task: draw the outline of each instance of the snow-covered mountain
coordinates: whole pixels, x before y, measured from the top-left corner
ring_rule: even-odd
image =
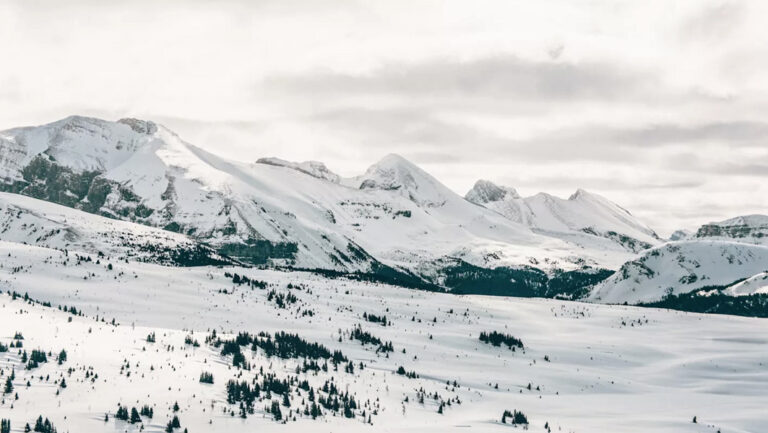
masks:
[[[607,239],[635,253],[661,243],[655,232],[624,209],[601,196],[579,189],[566,200],[544,193],[540,193],[530,197],[521,197],[514,188],[496,185],[486,180],[479,180],[465,196],[468,201],[495,211],[513,221],[531,228],[538,233],[557,236],[582,244],[593,242],[598,238]]]
[[[588,298],[594,301],[616,303],[656,302],[670,295],[707,296],[707,292],[697,292],[703,288],[712,289],[725,296],[742,296],[765,292],[763,276],[768,269],[768,215],[748,215],[703,225],[695,233],[683,232],[673,234],[673,241],[644,252],[641,256],[624,264],[615,274],[595,286]]]
[[[75,116],[42,126],[0,131],[0,178],[4,179],[2,189],[94,213],[178,232],[209,244],[222,253],[252,263],[266,263],[303,268],[369,272],[384,265],[433,278],[444,263],[466,263],[483,268],[533,266],[545,269],[616,268],[642,248],[658,242],[653,233],[621,208],[600,197],[580,191],[567,201],[544,195],[508,202],[485,195],[483,207],[469,202],[412,163],[396,155],[388,155],[357,178],[343,179],[318,162],[294,163],[273,158],[247,163],[225,160],[188,143],[163,126],[147,121],[125,119],[115,122]],[[517,219],[510,209],[520,209]],[[476,203],[482,199],[467,196]]]
[[[625,263],[620,270],[594,288],[589,298],[594,301],[610,303],[633,303],[657,301],[670,294],[684,294],[706,287],[723,287],[728,286],[739,280],[751,277],[768,269],[768,246],[717,240],[689,240],[691,241],[671,242],[646,252],[637,259]],[[750,294],[745,290],[740,290],[737,294]]]

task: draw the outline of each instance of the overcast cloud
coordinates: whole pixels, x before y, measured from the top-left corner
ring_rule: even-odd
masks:
[[[50,122],[74,113],[112,119],[130,116],[155,120],[175,130],[188,141],[224,156],[248,160],[271,155],[294,160],[319,159],[344,176],[356,174],[387,153],[395,152],[415,161],[461,195],[480,177],[515,187],[524,195],[544,191],[567,197],[579,186],[606,196],[644,219],[662,234],[739,214],[768,213],[768,37],[768,3],[760,1],[440,1],[174,1],[21,1],[0,1],[0,129]]]

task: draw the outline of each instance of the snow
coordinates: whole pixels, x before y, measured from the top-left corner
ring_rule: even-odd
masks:
[[[82,317],[0,296],[0,341],[7,345],[15,332],[23,333],[25,349],[68,350],[68,360],[60,366],[51,361],[32,371],[23,370],[15,351],[0,353],[0,366],[6,375],[15,366],[18,402],[6,397],[0,409],[16,430],[40,415],[50,418],[60,431],[138,431],[138,426],[114,420],[104,423],[104,413],[113,414],[119,402],[127,406],[154,405],[155,417],[144,425],[146,431],[160,432],[172,415],[171,406],[179,402],[181,424],[191,432],[284,431],[464,431],[472,428],[484,431],[508,431],[512,427],[498,423],[503,410],[521,410],[530,418],[532,431],[542,430],[546,421],[556,431],[749,432],[767,429],[764,407],[768,404],[767,322],[763,320],[548,300],[457,296],[408,290],[384,285],[328,279],[306,273],[233,268],[168,268],[152,264],[114,261],[112,271],[103,263],[77,263],[60,251],[0,241],[2,289],[29,293],[32,298],[82,309]],[[244,350],[254,369],[245,372],[230,366],[231,361],[203,342],[210,329],[225,333],[290,330],[368,365],[352,374],[337,372],[299,375],[318,385],[333,375],[338,385],[362,399],[379,399],[382,408],[367,427],[361,421],[329,416],[315,422],[303,417],[284,426],[271,420],[260,403],[246,420],[228,414],[238,406],[227,404],[224,385],[229,378],[248,379],[261,367],[282,377],[293,375],[297,360],[269,358]],[[286,292],[288,282],[305,288],[290,290],[299,298],[298,307],[280,310],[267,300],[267,291],[233,285],[223,272],[235,272],[268,282],[271,289]],[[387,358],[348,339],[338,342],[340,333],[357,325],[394,345],[396,351]],[[516,352],[483,344],[476,339],[480,331],[504,331],[522,339],[527,350]],[[451,405],[441,416],[431,398],[419,405],[414,391],[420,388],[461,399],[462,405]],[[393,326],[384,327],[363,321],[363,312],[386,314]],[[392,373],[401,365],[420,374],[419,379],[407,379]],[[200,371],[210,371],[216,379],[213,385],[198,383]],[[95,382],[84,381],[84,368],[92,367],[99,376]],[[54,382],[63,374],[68,386],[57,394]],[[183,345],[187,334],[201,342],[200,348]],[[313,309],[313,317],[300,316],[296,309]],[[151,331],[158,337],[154,344],[144,341]],[[128,362],[130,377],[120,370]],[[456,379],[459,389],[445,386]],[[108,324],[115,317],[118,327]]]

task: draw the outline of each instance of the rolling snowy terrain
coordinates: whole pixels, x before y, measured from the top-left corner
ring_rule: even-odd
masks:
[[[171,268],[149,263],[114,261],[39,247],[3,242],[0,247],[6,259],[0,269],[3,289],[28,294],[31,299],[53,304],[49,308],[4,294],[0,299],[0,342],[10,349],[0,354],[3,383],[14,370],[13,391],[3,396],[0,411],[16,432],[42,415],[60,431],[163,431],[175,415],[188,431],[387,431],[509,431],[511,418],[501,421],[504,410],[523,412],[531,430],[581,432],[603,431],[734,432],[765,432],[768,377],[768,322],[758,319],[703,315],[662,310],[548,300],[449,295],[404,289],[392,286],[323,278],[313,274],[227,267]],[[330,359],[318,358],[329,370],[312,371],[311,358],[271,355],[264,346],[241,345],[239,368],[232,354],[221,355],[233,345],[216,344],[212,334],[225,341],[243,332],[275,334],[283,329],[344,355],[336,370]],[[230,379],[263,387],[250,409],[226,390]],[[311,404],[309,388],[317,402],[354,399],[355,409],[322,407],[314,420],[303,411]],[[480,333],[494,331],[519,338],[523,347],[496,346],[479,341]],[[142,409],[146,404],[153,416],[140,416],[136,423],[115,419],[119,407]],[[48,360],[28,369],[19,352],[45,351]],[[364,344],[352,333],[356,329],[392,345],[392,352],[380,351],[381,343]],[[213,383],[200,383],[201,373],[210,373]],[[55,361],[65,349],[66,361]]]

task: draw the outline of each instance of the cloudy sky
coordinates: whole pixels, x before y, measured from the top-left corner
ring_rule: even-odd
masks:
[[[75,1],[0,0],[0,128],[47,123],[74,113],[116,120],[128,116],[155,120],[175,130],[188,141],[222,155],[245,161],[271,155],[293,160],[319,159],[342,175],[355,175],[387,153],[402,153],[462,195],[479,177],[515,187],[524,195],[544,191],[566,197],[579,186],[606,196],[627,208],[662,233],[746,213],[768,213],[768,10],[768,2],[726,1],[442,1],[384,0],[377,2],[313,0],[221,1]]]

